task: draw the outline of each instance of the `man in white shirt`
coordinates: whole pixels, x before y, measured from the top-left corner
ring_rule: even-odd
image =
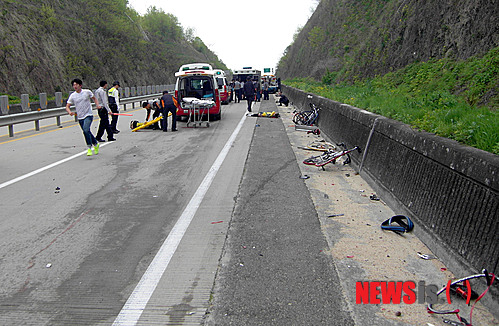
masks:
[[[88,147],[87,156],[93,155],[92,149],[97,155],[99,152],[99,144],[91,132],[90,128],[93,120],[93,116],[92,107],[90,99],[94,101],[98,109],[101,108],[98,101],[92,92],[87,89],[82,89],[82,81],[79,79],[74,79],[71,83],[75,91],[69,97],[65,108],[69,115],[73,116],[76,114],[81,128],[83,132],[86,143]],[[70,108],[73,104],[75,107],[76,113],[72,112]]]
[[[102,107],[98,110],[98,114],[100,118],[99,128],[97,133],[96,138],[98,142],[106,142],[101,138],[106,130],[108,140],[111,141],[117,140],[113,138],[113,132],[109,122],[109,117],[112,113],[109,107],[108,100],[107,92],[106,90],[108,85],[106,81],[101,81],[100,86],[95,92],[95,96]]]

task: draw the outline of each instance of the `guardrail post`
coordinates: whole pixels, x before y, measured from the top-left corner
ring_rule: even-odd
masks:
[[[56,107],[62,107],[63,105],[62,92],[56,92],[55,95],[55,101]],[[56,116],[56,122],[57,126],[61,126],[61,120],[59,115],[57,118]]]
[[[152,92],[152,87],[151,86],[147,86],[146,90],[147,88],[147,95],[151,94]]]
[[[124,97],[126,98],[130,97],[130,89],[129,87],[125,87],[124,90]],[[124,104],[123,107],[124,107],[124,111],[126,111],[126,104]],[[133,109],[133,105],[132,103],[132,107]]]
[[[44,110],[47,109],[48,102],[47,101],[47,94],[45,93],[40,93],[39,96],[39,100],[40,110]],[[35,130],[38,131],[40,130],[40,120],[36,120],[34,121],[35,125]]]
[[[27,112],[31,111],[30,107],[29,96],[28,94],[21,94],[21,104],[22,112]]]
[[[63,103],[62,92],[56,92],[55,95],[55,99],[56,107],[62,107],[63,105]]]
[[[0,96],[0,107],[1,115],[5,115],[8,114],[9,106],[9,102],[8,97],[7,95],[4,95]]]
[[[40,93],[39,96],[40,107],[43,111],[43,109],[47,109],[48,102],[47,99],[47,94],[45,93]]]
[[[9,106],[9,102],[8,97],[7,95],[3,95],[1,96],[0,97],[0,115],[4,115],[8,114]],[[8,125],[9,135],[9,137],[13,137],[14,136],[14,132],[13,125]]]
[[[136,87],[131,87],[130,91],[131,89],[131,96],[134,97],[136,96]]]

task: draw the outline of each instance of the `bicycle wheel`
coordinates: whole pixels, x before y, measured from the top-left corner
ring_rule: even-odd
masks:
[[[306,125],[307,122],[309,118],[309,116],[311,112],[309,111],[302,111],[296,113],[293,118],[293,122],[298,125]]]
[[[300,124],[303,124],[304,118],[303,120],[302,112],[298,112],[296,113],[295,113],[292,119],[293,123],[298,124],[296,125]]]
[[[326,151],[336,150],[336,148],[333,144],[326,142],[322,142],[316,141],[307,145],[307,149],[308,148],[312,150],[327,152]]]
[[[304,160],[303,163],[307,165],[316,165],[316,163],[321,161],[323,160],[323,156],[327,153],[322,154],[317,156],[312,156]]]
[[[317,167],[321,167],[327,164],[332,163],[334,164],[339,157],[341,156],[341,151],[340,153],[336,152],[326,152],[325,154],[320,157],[322,158],[315,163],[315,164]]]

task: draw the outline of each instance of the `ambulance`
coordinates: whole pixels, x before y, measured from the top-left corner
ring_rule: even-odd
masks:
[[[187,121],[189,114],[189,110],[183,107],[184,103],[181,99],[188,97],[214,101],[215,105],[209,109],[210,121],[221,119],[221,99],[215,72],[212,66],[206,63],[194,63],[182,65],[179,69],[179,71],[175,73],[175,77],[177,77],[175,87],[175,95],[180,107],[177,111],[177,120],[183,120]]]
[[[229,96],[229,88],[225,72],[223,70],[219,69],[215,69],[215,78],[216,78],[220,96],[222,105],[223,104],[228,104],[230,99]]]

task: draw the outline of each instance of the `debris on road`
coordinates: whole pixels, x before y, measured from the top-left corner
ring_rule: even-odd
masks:
[[[437,257],[432,255],[426,254],[422,254],[421,252],[417,252],[417,255],[422,259],[429,260],[433,259],[437,259]]]

